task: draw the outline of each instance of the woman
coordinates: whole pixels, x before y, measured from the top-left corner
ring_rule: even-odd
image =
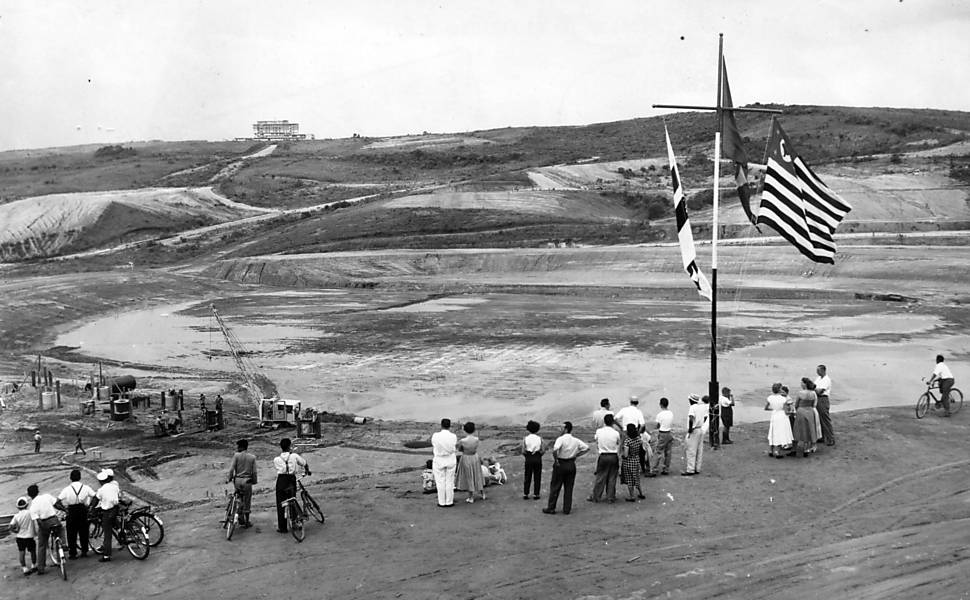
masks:
[[[456,474],[455,489],[468,491],[467,503],[473,503],[475,494],[480,492],[482,500],[485,500],[484,485],[484,479],[481,468],[481,462],[477,453],[480,440],[474,434],[476,425],[472,422],[466,422],[463,428],[466,433],[466,437],[459,441],[457,448],[460,453],[460,458]]]
[[[521,452],[525,460],[524,471],[524,478],[523,499],[528,499],[531,483],[534,501],[540,499],[543,446],[542,438],[538,435],[540,424],[531,419],[527,424],[526,428],[529,433],[524,438],[521,445]]]
[[[783,385],[776,382],[772,387],[772,394],[767,398],[765,410],[771,411],[768,436],[769,448],[769,456],[773,456],[779,459],[784,458],[783,449],[793,442],[792,431],[788,417],[785,412],[786,397],[780,394]]]
[[[795,424],[793,435],[796,442],[795,450],[801,451],[802,457],[806,457],[808,453],[816,452],[817,430],[816,406],[817,396],[814,383],[810,379],[804,376],[801,380],[801,390],[796,394],[795,405]]]
[[[635,502],[637,498],[644,499],[645,497],[642,492],[640,482],[641,469],[640,452],[643,448],[638,426],[633,423],[628,423],[626,427],[626,435],[621,447],[621,454],[622,458],[621,467],[622,478],[628,488],[628,502]],[[634,489],[638,493],[634,498]]]

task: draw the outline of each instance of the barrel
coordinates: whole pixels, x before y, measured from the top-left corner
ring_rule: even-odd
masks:
[[[114,410],[111,418],[115,421],[121,421],[126,420],[129,418],[131,411],[131,404],[129,399],[120,399],[112,401]]]
[[[53,392],[42,392],[41,397],[42,403],[42,408],[46,410],[48,409],[52,409],[56,407],[56,394]]]
[[[110,399],[111,395],[111,388],[108,386],[101,386],[97,388],[99,394],[94,396],[102,401],[106,401]]]

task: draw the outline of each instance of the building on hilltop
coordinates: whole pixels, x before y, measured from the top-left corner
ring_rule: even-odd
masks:
[[[258,121],[253,124],[254,138],[258,140],[273,141],[306,140],[308,135],[299,133],[299,123],[292,123],[287,120],[268,120],[266,121]]]

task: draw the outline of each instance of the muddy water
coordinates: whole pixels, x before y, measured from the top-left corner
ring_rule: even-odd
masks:
[[[303,294],[280,294],[272,309],[255,316],[225,315],[234,333],[252,352],[254,366],[276,383],[284,397],[300,399],[307,406],[390,419],[436,420],[444,415],[495,423],[511,423],[536,418],[544,422],[585,418],[603,397],[610,397],[618,409],[630,394],[639,395],[645,414],[655,414],[658,397],[668,396],[679,419],[686,413],[688,394],[706,392],[710,360],[678,354],[657,355],[633,350],[625,344],[545,345],[512,340],[501,345],[476,343],[474,337],[403,351],[363,354],[294,351],[300,341],[328,336],[306,312],[315,304]],[[827,363],[833,382],[832,406],[834,412],[880,406],[913,404],[921,390],[920,377],[930,374],[935,353],[958,354],[970,352],[970,335],[945,335],[936,316],[882,311],[845,318],[821,308],[794,309],[788,304],[727,302],[718,324],[734,333],[767,330],[789,334],[790,339],[737,348],[718,357],[719,382],[732,388],[738,403],[736,418],[747,423],[766,419],[763,404],[772,382],[780,380],[796,390],[801,376],[812,376],[816,364]],[[223,372],[222,383],[241,380],[229,355],[210,355],[213,350],[224,353],[227,346],[213,318],[188,315],[191,303],[128,312],[88,324],[61,336],[56,343],[76,347],[91,356],[157,365],[162,371],[197,370]],[[440,298],[387,310],[373,310],[374,320],[388,313],[427,313],[443,319],[460,319],[502,301],[501,295]],[[565,318],[572,323],[589,321],[591,328],[621,318],[616,305],[593,300]],[[661,327],[677,328],[680,322],[706,319],[706,303],[682,304],[683,314],[658,318]],[[358,310],[365,305],[358,296],[326,291],[328,307]],[[624,301],[650,308],[670,308],[669,304]],[[554,304],[559,300],[544,298],[536,301]]]

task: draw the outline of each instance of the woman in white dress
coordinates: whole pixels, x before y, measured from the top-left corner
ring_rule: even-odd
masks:
[[[784,457],[784,447],[792,445],[793,439],[791,425],[785,410],[786,397],[780,394],[782,387],[782,383],[774,383],[772,387],[772,394],[767,398],[765,409],[771,412],[768,435],[769,455],[780,459]]]

